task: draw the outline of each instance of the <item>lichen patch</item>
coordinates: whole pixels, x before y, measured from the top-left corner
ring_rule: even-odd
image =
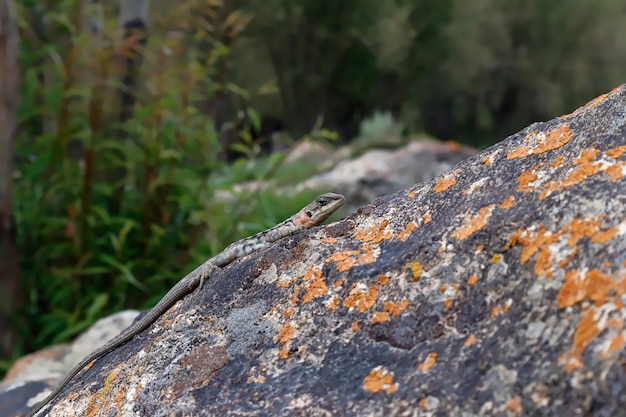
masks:
[[[418,365],[418,370],[422,372],[427,372],[431,370],[436,364],[438,354],[434,352],[430,353],[429,353],[424,361]]]
[[[465,223],[451,234],[451,237],[459,240],[463,240],[471,236],[472,234],[486,226],[491,215],[496,205],[491,203],[491,205],[481,208],[478,212],[476,216],[466,218]]]
[[[290,323],[286,323],[275,337],[274,340],[277,341],[283,345],[280,350],[279,355],[282,359],[287,359],[289,356],[289,345],[291,340],[295,337],[296,331],[296,327]]]
[[[343,302],[343,306],[350,309],[355,308],[360,314],[373,307],[378,298],[379,292],[379,288],[376,284],[368,288],[363,284],[358,284],[344,300]]]
[[[402,312],[408,308],[409,304],[408,299],[404,299],[400,301],[396,303],[395,303],[391,301],[386,301],[384,305],[384,310],[389,313],[395,317],[398,317]]]
[[[389,221],[388,219],[384,219],[373,226],[357,230],[354,235],[354,239],[369,243],[377,243],[383,240],[387,240],[391,239],[392,235],[392,231],[387,228]]]
[[[312,301],[313,299],[322,297],[328,294],[328,289],[324,280],[322,277],[322,270],[320,266],[316,266],[309,269],[305,274],[303,280],[307,283],[305,286],[305,293],[302,298],[302,302],[306,304]]]
[[[388,394],[394,393],[398,388],[398,384],[393,382],[394,377],[393,373],[381,366],[378,366],[370,371],[370,373],[364,378],[363,387],[365,391],[376,394],[374,393],[384,392]]]
[[[376,260],[380,252],[380,248],[367,244],[361,245],[361,250],[346,250],[337,252],[328,257],[325,261],[327,263],[334,262],[339,272],[343,272],[347,271],[357,265],[370,264]]]
[[[539,276],[556,272],[556,268],[564,268],[578,252],[578,243],[585,238],[591,238],[591,242],[597,244],[603,244],[617,236],[620,232],[619,227],[613,227],[603,230],[601,221],[597,218],[573,218],[559,230],[549,232],[543,224],[538,228],[532,227],[522,230],[518,230],[512,234],[505,248],[507,250],[520,243],[523,247],[520,257],[520,263],[527,263],[535,254],[539,254],[535,261],[535,273]],[[563,250],[564,245],[571,249]]]
[[[515,197],[513,196],[509,196],[501,203],[500,208],[501,210],[505,210],[514,206],[515,201]]]
[[[455,178],[457,174],[458,176],[458,171],[455,171],[438,180],[432,190],[436,193],[441,193],[446,191],[457,183]]]
[[[529,145],[521,145],[511,151],[507,154],[507,159],[510,160],[526,157],[535,154],[540,154],[557,149],[568,143],[573,136],[569,126],[564,125],[547,132],[534,131],[530,132],[524,140]]]

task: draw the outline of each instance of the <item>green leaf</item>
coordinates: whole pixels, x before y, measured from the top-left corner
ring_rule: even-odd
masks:
[[[96,296],[96,297],[87,309],[86,316],[89,321],[93,321],[99,316],[102,311],[103,307],[108,303],[109,297],[107,293],[102,293]]]
[[[105,254],[100,254],[99,257],[103,262],[111,266],[119,273],[124,277],[127,282],[143,291],[147,291],[147,287],[139,281],[137,279],[127,266],[122,264],[118,261],[109,255]]]
[[[258,133],[261,129],[261,119],[259,113],[255,110],[250,107],[246,109],[246,113],[251,122],[252,126]]]

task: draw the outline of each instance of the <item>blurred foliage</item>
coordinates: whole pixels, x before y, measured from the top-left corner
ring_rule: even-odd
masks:
[[[242,0],[241,4],[254,18],[246,32],[252,40],[234,51],[234,62],[248,63],[254,58],[266,72],[270,65],[280,88],[280,101],[260,104],[260,110],[280,108],[292,132],[304,132],[320,114],[328,126],[340,132],[345,140],[357,136],[360,121],[378,111],[391,111],[410,131],[427,133],[441,139],[451,139],[477,146],[489,145],[538,120],[546,120],[569,112],[593,98],[614,88],[626,80],[626,27],[622,23],[626,15],[626,3],[618,0],[574,0],[566,2],[550,2],[543,0],[475,0],[348,0],[340,2],[321,2],[313,0]],[[255,85],[245,73],[248,66],[242,65],[237,77],[244,86]]]
[[[128,307],[150,308],[178,279],[231,242],[277,224],[313,198],[315,191],[291,197],[245,186],[233,193],[235,183],[271,181],[284,159],[284,153],[257,154],[255,130],[261,129],[261,118],[248,102],[255,94],[270,94],[271,87],[251,92],[231,82],[229,71],[231,49],[251,16],[238,10],[226,10],[220,2],[190,0],[176,5],[166,16],[154,20],[147,39],[139,26],[128,32],[119,28],[115,10],[84,6],[84,1],[66,0],[59,2],[19,2],[21,41],[20,65],[23,70],[16,155],[15,204],[21,271],[27,303],[17,315],[18,333],[22,341],[15,354],[70,339],[99,318]],[[127,84],[129,60],[142,63],[136,85]],[[333,140],[333,134],[322,128],[309,134],[317,140]],[[225,145],[239,152],[234,160],[227,159]],[[316,167],[301,167],[311,173]],[[236,139],[225,143],[224,136]],[[131,108],[123,103],[131,98]]]
[[[397,120],[390,111],[384,112],[376,111],[369,117],[361,121],[359,129],[359,134],[352,144],[353,151],[358,152],[373,148],[398,147],[406,141],[402,136],[404,129],[402,123]]]
[[[357,147],[389,144],[402,128],[484,147],[533,122],[564,114],[623,82],[626,69],[625,3],[618,0],[572,0],[564,3],[539,0],[347,0],[335,3],[312,0],[242,0],[228,3],[217,0],[151,1],[147,32],[124,33],[117,25],[117,4],[91,7],[78,0],[43,1],[19,0],[22,79],[15,198],[22,272],[28,302],[20,317],[21,351],[68,339],[100,317],[129,306],[148,307],[185,273],[230,242],[277,223],[313,195],[286,197],[235,184],[273,181],[283,185],[304,179],[317,165],[306,161],[285,168],[284,153],[270,151],[291,145],[290,137],[327,141],[360,137]],[[133,89],[123,82],[128,63],[140,64],[140,78]],[[269,139],[275,130],[285,130],[275,142]],[[124,104],[130,94],[134,101]]]

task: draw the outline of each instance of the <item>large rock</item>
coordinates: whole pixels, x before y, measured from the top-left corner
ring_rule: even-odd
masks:
[[[461,163],[445,175],[373,202],[340,222],[288,238],[255,255],[238,261],[217,272],[203,287],[174,306],[156,324],[79,375],[54,403],[50,416],[290,415],[559,416],[622,416],[626,409],[626,237],[626,89],[621,87],[569,115],[533,125]]]

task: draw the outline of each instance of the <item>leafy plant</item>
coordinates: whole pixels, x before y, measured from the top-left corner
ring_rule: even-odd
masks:
[[[102,21],[102,31],[96,34],[81,29],[87,11],[79,0],[67,0],[30,9],[22,2],[22,60],[23,75],[15,185],[15,209],[26,305],[16,316],[22,344],[16,349],[21,352],[72,338],[102,316],[131,306],[145,308],[154,304],[183,275],[233,241],[275,224],[311,195],[293,199],[267,191],[231,191],[244,181],[268,181],[275,175],[284,158],[279,153],[260,158],[254,153],[231,164],[224,161],[222,136],[229,123],[215,124],[214,112],[229,98],[257,127],[261,120],[248,103],[251,93],[228,82],[229,51],[250,18],[236,10],[221,9],[220,3],[189,0],[179,5],[175,15],[158,24],[144,44],[141,33],[121,34],[113,18]],[[130,90],[121,71],[130,56],[144,60],[136,90]],[[244,152],[249,126],[239,126],[234,135],[243,139],[237,146]],[[130,109],[120,105],[120,97],[132,93],[134,102]],[[44,39],[37,24],[47,25]],[[209,20],[220,25],[200,27]]]

